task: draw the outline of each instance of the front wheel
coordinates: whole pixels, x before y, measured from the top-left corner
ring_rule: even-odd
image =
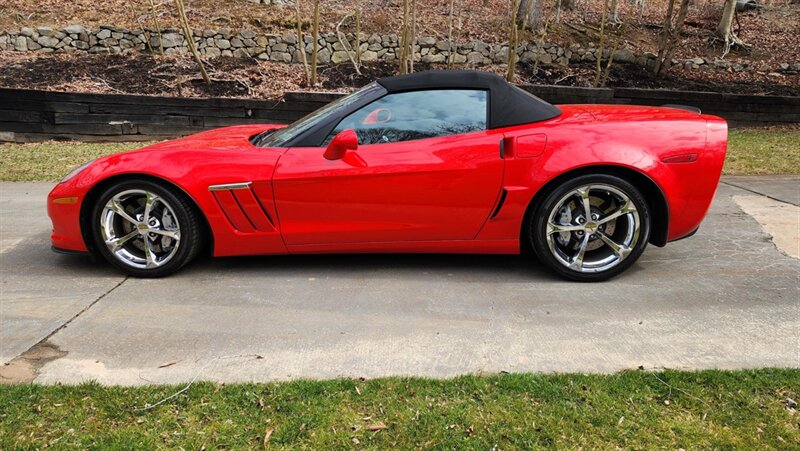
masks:
[[[92,231],[96,247],[106,260],[128,274],[139,277],[161,277],[175,272],[195,257],[201,246],[201,227],[199,218],[190,201],[181,191],[147,180],[129,180],[113,184],[102,193],[91,214]]]
[[[536,207],[529,223],[528,237],[538,258],[558,274],[576,281],[601,281],[615,276],[630,267],[642,254],[649,239],[651,221],[647,203],[640,191],[624,179],[615,176],[598,174],[581,176],[564,182],[548,193],[541,204]]]

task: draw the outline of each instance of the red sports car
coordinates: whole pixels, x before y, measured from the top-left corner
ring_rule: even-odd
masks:
[[[123,271],[142,278],[168,275],[185,265],[207,248],[215,256],[317,253],[467,253],[512,254],[528,251],[558,274],[579,281],[599,281],[619,274],[635,262],[649,243],[659,246],[694,234],[708,209],[718,184],[727,146],[727,122],[686,107],[657,107],[606,105],[551,105],[492,74],[469,71],[433,71],[380,79],[288,125],[245,125],[219,129],[94,160],[72,171],[49,193],[48,211],[53,224],[52,245],[58,251],[98,254]]]

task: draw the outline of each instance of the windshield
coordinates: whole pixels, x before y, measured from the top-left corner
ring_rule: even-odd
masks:
[[[258,147],[281,147],[306,131],[319,121],[336,114],[344,108],[366,96],[369,96],[377,90],[384,89],[377,83],[373,82],[354,92],[349,95],[340,98],[307,115],[284,128],[267,131],[257,138],[254,142]]]

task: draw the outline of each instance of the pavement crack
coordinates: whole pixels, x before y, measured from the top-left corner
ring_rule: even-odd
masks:
[[[46,363],[66,356],[68,352],[62,350],[48,340],[62,330],[108,295],[126,282],[130,276],[125,276],[121,281],[105,292],[70,318],[28,349],[7,363],[0,367],[0,384],[7,383],[23,383],[32,382],[38,375],[40,370]]]
[[[720,183],[746,191],[755,194],[766,197],[773,200],[789,204],[800,207],[800,205],[790,201],[784,199],[780,199],[760,192],[750,188],[734,183],[727,181],[722,181],[721,179]]]

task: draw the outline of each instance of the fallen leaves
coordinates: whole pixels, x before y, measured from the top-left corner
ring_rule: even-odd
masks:
[[[366,428],[364,429],[371,431],[380,431],[386,429],[387,429],[387,427],[384,423],[380,422],[378,423],[373,424],[366,426]]]
[[[267,428],[264,435],[262,443],[263,447],[266,449],[268,445],[268,443],[274,431],[275,430],[271,428]]]

